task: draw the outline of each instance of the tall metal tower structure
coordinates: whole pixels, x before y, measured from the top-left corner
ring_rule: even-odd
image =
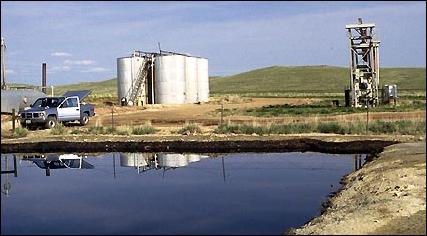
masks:
[[[362,19],[358,19],[358,24],[350,24],[345,26],[348,31],[350,55],[350,78],[351,100],[351,107],[373,106],[372,107],[379,105],[379,47],[380,41],[374,38],[375,36],[375,24],[371,23],[362,23]]]

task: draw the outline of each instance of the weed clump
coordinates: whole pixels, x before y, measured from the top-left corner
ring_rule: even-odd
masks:
[[[29,132],[28,129],[21,127],[16,127],[12,134],[13,139],[14,138],[18,138],[25,137],[27,136]]]
[[[198,125],[194,123],[190,123],[181,128],[178,132],[179,134],[186,135],[201,133],[202,133],[201,129]]]
[[[133,128],[132,129],[131,133],[135,135],[139,135],[152,134],[156,133],[157,131],[153,126],[149,125],[145,125],[141,126]]]
[[[50,133],[54,135],[62,135],[66,133],[66,128],[62,123],[58,122],[52,129],[51,127]]]

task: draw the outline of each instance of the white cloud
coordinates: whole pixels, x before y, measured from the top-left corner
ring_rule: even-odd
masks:
[[[47,70],[49,72],[64,71],[70,71],[72,68],[69,66],[55,66]]]
[[[10,69],[7,69],[5,70],[6,74],[15,74],[16,72],[15,71]]]
[[[91,65],[95,64],[95,61],[91,60],[66,60],[65,59],[64,64],[71,65]]]
[[[72,54],[64,52],[55,52],[51,53],[51,56],[58,57],[68,57],[72,56]]]
[[[101,67],[94,67],[92,68],[87,69],[85,70],[80,71],[82,72],[86,72],[84,73],[88,72],[92,72],[96,73],[109,71],[108,70],[108,69]]]

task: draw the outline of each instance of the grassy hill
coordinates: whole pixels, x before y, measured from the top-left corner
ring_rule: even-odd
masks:
[[[117,82],[116,78],[115,78],[107,80],[98,82],[87,82],[69,85],[59,86],[55,86],[54,91],[55,95],[61,95],[65,92],[69,90],[78,90],[87,89],[92,90],[92,94],[90,95],[100,96],[104,96],[108,95],[113,96],[117,96]]]
[[[349,69],[341,67],[321,66],[302,66],[294,67],[272,66],[251,71],[231,76],[216,79],[210,81],[210,89],[212,94],[235,93],[256,93],[279,92],[302,91],[342,92],[345,86],[349,84]],[[414,89],[425,90],[426,86],[426,72],[425,68],[384,68],[380,70],[380,84],[397,84],[399,90],[408,89]]]
[[[321,66],[299,66],[293,67],[285,66],[272,66],[225,77],[220,77],[216,76],[210,78],[210,90],[211,94],[228,94],[259,93],[276,93],[297,91],[304,92],[317,91],[331,93],[342,93],[345,86],[349,84],[349,69],[343,67]],[[410,89],[426,91],[426,68],[382,68],[380,71],[380,81],[381,85],[388,84],[397,84],[399,91]],[[93,91],[92,95],[105,95],[116,96],[117,92],[117,83],[115,78],[104,81],[82,83],[55,87],[55,94],[61,94],[67,90],[92,89]]]

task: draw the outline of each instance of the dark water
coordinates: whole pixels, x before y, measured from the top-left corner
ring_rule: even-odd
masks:
[[[270,153],[228,154],[212,156],[170,154],[122,153],[109,153],[105,154],[84,156],[51,154],[43,157],[31,155],[15,155],[17,176],[11,173],[1,175],[1,234],[281,234],[286,228],[299,226],[320,213],[320,206],[330,193],[339,189],[339,179],[354,169],[354,155],[331,155],[316,153]],[[2,170],[14,170],[14,159],[12,154],[2,154],[1,162]]]

